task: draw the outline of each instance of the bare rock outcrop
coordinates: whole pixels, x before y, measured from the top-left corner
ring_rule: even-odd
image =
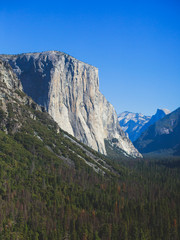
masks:
[[[140,157],[141,155],[126,136],[119,125],[117,115],[113,107],[99,91],[99,86],[98,69],[95,67],[80,61],[64,53],[56,51],[50,51],[48,52],[13,55],[2,55],[0,57],[9,62],[15,72],[22,83],[25,92],[32,97],[35,102],[45,107],[49,114],[51,115],[61,128],[69,133],[85,144],[102,153],[107,155],[104,141],[115,139],[114,144],[125,152],[134,157]]]

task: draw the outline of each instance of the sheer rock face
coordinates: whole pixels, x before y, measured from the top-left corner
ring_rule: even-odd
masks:
[[[13,55],[0,55],[4,60],[8,61],[21,81],[25,92],[29,95],[39,104],[44,106],[61,128],[92,148],[106,155],[106,152],[104,140],[111,140],[117,138],[116,145],[125,151],[130,155],[134,157],[141,156],[119,126],[117,115],[113,107],[99,91],[99,86],[98,69],[88,64],[86,64],[66,54],[55,51],[48,52]]]

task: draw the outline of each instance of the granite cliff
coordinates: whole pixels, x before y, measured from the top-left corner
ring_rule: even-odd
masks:
[[[111,145],[120,148],[128,154],[134,157],[140,157],[141,155],[126,136],[119,125],[117,115],[113,107],[99,91],[99,86],[98,69],[95,67],[80,61],[64,53],[56,51],[50,51],[48,52],[13,55],[1,55],[1,59],[8,61],[22,83],[25,92],[32,97],[35,102],[45,107],[48,112],[58,124],[61,128],[69,133],[85,144],[102,153],[107,155],[105,144],[106,139]]]
[[[27,158],[31,162],[22,172],[26,171],[27,175],[32,173],[31,166],[33,160],[33,168],[44,161],[44,163],[50,166],[50,162],[56,159],[57,163],[63,166],[64,164],[72,169],[80,167],[88,168],[99,174],[107,175],[112,173],[118,176],[118,172],[111,166],[111,162],[101,154],[96,152],[78,141],[66,132],[64,132],[47,112],[24,93],[21,83],[9,64],[0,59],[0,161],[3,166],[8,166],[8,160],[17,162],[14,166],[16,169],[18,160],[23,159],[22,163],[24,167],[27,163]],[[7,164],[3,165],[3,160]]]

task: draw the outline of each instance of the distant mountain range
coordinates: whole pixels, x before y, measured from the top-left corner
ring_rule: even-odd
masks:
[[[132,142],[136,141],[140,136],[149,126],[153,124],[157,121],[161,119],[165,116],[170,113],[170,111],[166,109],[157,109],[157,113],[152,116],[146,116],[140,113],[134,113],[126,111],[118,115],[118,118],[120,125],[125,133],[127,133],[128,136]]]
[[[163,118],[157,121],[153,124],[148,127],[134,143],[135,147],[142,153],[145,154],[158,155],[156,154],[167,155],[180,155],[180,108],[178,108],[178,109],[167,115]]]

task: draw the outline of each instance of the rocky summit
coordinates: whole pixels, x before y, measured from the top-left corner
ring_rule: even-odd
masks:
[[[132,142],[136,141],[146,129],[157,121],[165,117],[166,115],[170,113],[171,112],[167,109],[157,109],[156,113],[152,116],[146,116],[140,113],[134,113],[126,111],[118,115],[118,118],[120,125],[125,133],[126,133]]]
[[[15,55],[0,55],[1,58],[9,63],[21,81],[25,92],[32,97],[35,102],[45,107],[48,112],[58,124],[61,128],[69,133],[85,144],[102,153],[107,154],[105,143],[105,139],[114,147],[121,149],[133,157],[141,157],[141,155],[126,136],[119,125],[117,115],[113,107],[99,91],[99,84],[98,69],[95,67],[80,61],[64,53],[56,51],[47,51],[49,52],[35,53],[31,53]]]
[[[134,143],[138,150],[143,154],[156,155],[160,155],[165,156],[172,155],[179,156],[180,154],[180,108],[179,108],[174,111],[173,112],[168,114],[163,118],[155,122],[154,124],[150,125]]]
[[[134,113],[126,111],[118,115],[118,117],[119,123],[123,130],[128,136],[131,140],[132,142],[134,141],[141,135],[143,127],[148,123],[151,118],[150,116],[146,116],[140,113]]]

